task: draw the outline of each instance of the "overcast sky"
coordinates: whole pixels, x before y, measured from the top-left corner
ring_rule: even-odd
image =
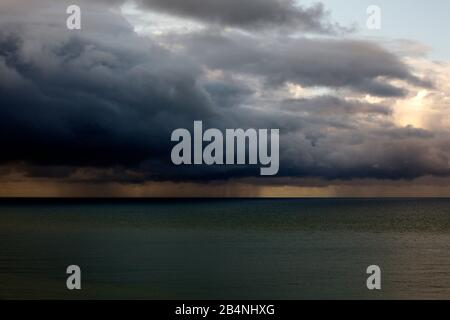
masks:
[[[184,195],[251,196],[450,195],[447,181],[450,174],[449,45],[445,37],[448,22],[444,16],[449,4],[436,0],[411,5],[405,1],[325,1],[321,3],[265,0],[140,0],[132,3],[119,0],[77,1],[82,10],[82,30],[75,31],[65,28],[66,8],[72,1],[8,1],[0,3],[0,157],[1,195],[104,195],[149,196]],[[170,162],[171,132],[178,128],[192,128],[193,120],[202,120],[206,128],[280,128],[280,172],[276,178],[259,178],[259,166],[206,167],[175,166]],[[382,10],[382,30],[366,30],[368,4],[378,4]]]

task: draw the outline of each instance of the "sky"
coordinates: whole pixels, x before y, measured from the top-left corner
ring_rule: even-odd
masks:
[[[414,40],[431,49],[429,53],[430,58],[444,61],[450,59],[450,43],[446,30],[450,30],[450,21],[447,14],[450,9],[450,2],[443,0],[420,1],[397,0],[393,1],[385,0],[350,0],[343,2],[339,0],[328,0],[323,2],[330,11],[335,19],[343,23],[350,24],[356,22],[360,27],[359,34],[366,37],[380,37],[384,38]],[[364,27],[367,19],[366,10],[371,5],[378,5],[382,11],[382,28],[379,30],[369,30]],[[311,4],[316,2],[314,0],[300,1],[305,4]]]
[[[68,30],[66,9],[74,1],[55,1],[5,0],[0,5],[0,148],[0,196],[101,197],[203,197],[249,197],[450,196],[450,44],[445,38],[450,22],[444,15],[450,5],[443,1],[350,1],[232,0],[115,0],[75,1],[82,11],[81,30]],[[259,166],[175,166],[171,161],[171,132],[178,128],[192,128],[195,120],[201,120],[207,128],[276,128],[280,130],[280,171],[275,177],[259,177]],[[371,4],[381,8],[381,30],[368,30],[366,9]]]

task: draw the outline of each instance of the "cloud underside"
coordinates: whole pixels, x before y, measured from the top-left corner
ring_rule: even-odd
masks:
[[[238,0],[210,0],[206,1],[202,0],[137,0],[135,3],[139,9],[168,14],[183,18],[187,18],[208,24],[218,25],[225,27],[233,27],[246,30],[254,30],[293,29],[300,31],[305,31],[323,34],[335,34],[349,31],[353,28],[346,28],[330,21],[330,16],[321,3],[316,4],[308,7],[297,4],[294,0],[248,0],[244,1]],[[116,3],[120,4],[126,1],[117,0]]]
[[[84,15],[82,32],[70,32],[60,25],[61,15],[46,8],[46,17],[30,15],[28,9],[12,3],[0,15],[0,157],[5,175],[18,168],[31,177],[53,177],[100,181],[143,183],[147,181],[192,181],[203,182],[253,177],[259,175],[259,167],[244,166],[228,167],[176,167],[170,162],[171,132],[178,128],[192,128],[194,120],[202,120],[205,127],[224,128],[280,128],[280,178],[306,177],[347,180],[359,178],[386,179],[411,179],[427,175],[449,176],[450,135],[444,131],[398,126],[393,120],[393,106],[388,103],[409,96],[412,90],[430,89],[434,84],[416,75],[413,69],[394,54],[370,41],[297,37],[275,34],[244,33],[222,28],[208,28],[182,35],[170,33],[157,37],[137,35],[120,14],[107,11],[102,3]],[[185,1],[139,1],[141,10],[152,9],[173,15],[198,19],[204,22],[249,29],[265,26],[284,26],[322,33],[332,33],[322,7],[305,8],[296,6],[290,1]],[[383,100],[379,103],[371,103],[363,98],[368,95]],[[292,88],[301,92],[293,94]]]

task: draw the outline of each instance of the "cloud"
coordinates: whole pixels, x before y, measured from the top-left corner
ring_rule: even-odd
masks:
[[[233,32],[204,32],[187,35],[168,35],[157,38],[138,36],[120,14],[96,6],[84,8],[83,31],[75,32],[65,30],[60,7],[43,6],[44,14],[14,15],[11,10],[0,15],[0,162],[5,166],[21,164],[20,168],[32,177],[57,177],[87,180],[93,183],[102,181],[136,183],[151,181],[195,181],[203,183],[215,180],[230,180],[259,176],[259,167],[175,167],[170,163],[171,131],[177,128],[192,128],[193,120],[203,120],[205,127],[226,128],[280,128],[281,178],[307,177],[348,180],[356,178],[409,179],[426,175],[446,176],[450,174],[450,136],[447,131],[396,126],[391,105],[384,103],[371,103],[360,98],[367,94],[388,98],[387,102],[397,99],[416,87],[429,87],[428,83],[416,76],[410,66],[393,54],[372,42],[354,40],[289,38],[278,35],[262,38],[256,35],[246,36]],[[300,98],[291,96],[285,85],[293,83],[303,88],[323,87],[329,90],[326,95],[320,94]],[[348,90],[348,97],[344,97],[338,90]]]
[[[283,27],[295,32],[335,33],[344,31],[345,29],[336,24],[329,22],[329,15],[325,10],[322,4],[318,3],[310,7],[305,7],[297,4],[292,0],[248,0],[244,1],[238,0],[210,0],[206,1],[200,0],[140,0],[136,1],[140,8],[153,10],[174,15],[181,17],[186,17],[210,24],[215,24],[252,30]]]
[[[318,96],[320,97],[305,99],[307,98],[297,99],[291,99],[285,100],[282,104],[283,108],[297,112],[304,112],[310,114],[320,115],[325,117],[337,114],[348,116],[354,114],[372,114],[389,115],[393,112],[390,107],[383,105],[370,103],[366,103],[358,101],[345,100],[331,96]]]
[[[206,91],[195,83],[200,70],[183,58],[171,56],[163,49],[140,38],[129,28],[121,17],[110,13],[99,13],[90,15],[86,23],[113,20],[119,33],[112,34],[92,32],[70,33],[45,24],[19,31],[4,25],[0,34],[0,68],[4,68],[7,79],[0,84],[0,93],[2,104],[0,120],[1,141],[6,152],[2,157],[2,161],[13,161],[21,159],[37,163],[79,165],[110,165],[135,163],[152,155],[162,153],[160,141],[167,141],[172,122],[177,125],[189,123],[198,117],[207,115],[211,112],[210,99]]]
[[[305,87],[315,87],[320,86],[341,89],[349,89],[356,92],[385,97],[401,97],[406,95],[406,90],[391,84],[390,80],[400,80],[410,84],[430,88],[432,84],[415,76],[407,65],[401,61],[398,57],[372,42],[351,40],[291,38],[287,37],[261,38],[233,32],[226,32],[204,31],[181,36],[171,36],[169,41],[175,41],[184,46],[186,54],[191,56],[211,69],[227,70],[237,73],[245,73],[263,77],[269,85],[281,85],[289,82],[298,84]]]

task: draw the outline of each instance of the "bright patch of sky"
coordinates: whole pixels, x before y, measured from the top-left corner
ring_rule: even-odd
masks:
[[[357,35],[367,37],[378,37],[383,39],[416,41],[422,45],[430,48],[429,57],[433,59],[444,60],[450,60],[450,20],[448,17],[450,10],[450,1],[446,0],[347,0],[323,0],[322,2],[325,6],[331,12],[333,19],[343,25],[349,25],[356,22],[358,28]],[[366,26],[367,16],[366,9],[372,5],[376,5],[381,8],[382,18],[382,25],[380,30],[368,30]],[[308,5],[319,2],[314,0],[302,0],[298,2],[304,5]]]
[[[202,25],[193,21],[185,19],[180,20],[180,18],[169,15],[148,11],[142,12],[131,2],[127,2],[121,7],[121,11],[130,24],[134,26],[136,32],[142,34],[161,35],[170,32],[183,33],[187,33],[201,29]]]

